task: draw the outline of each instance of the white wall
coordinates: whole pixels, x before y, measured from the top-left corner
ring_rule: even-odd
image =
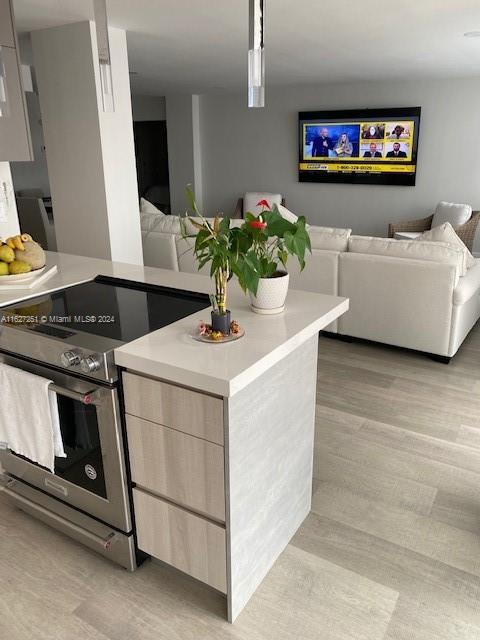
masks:
[[[352,227],[356,234],[386,235],[388,222],[428,215],[440,200],[471,203],[474,208],[480,209],[480,78],[468,79],[326,85],[310,87],[268,90],[265,109],[247,109],[246,94],[202,96],[201,107],[202,162],[205,210],[211,213],[217,210],[232,212],[237,198],[246,191],[262,191],[279,192],[285,195],[288,207],[298,214],[304,214],[310,223],[341,227]],[[415,187],[404,187],[299,183],[297,167],[298,157],[297,111],[337,108],[422,106],[418,162],[417,183]],[[477,251],[480,251],[480,237],[477,236]]]
[[[0,162],[0,238],[5,239],[10,236],[20,233],[18,217],[13,186],[9,162]]]
[[[133,129],[125,31],[117,29],[110,29],[110,43],[115,104],[115,112],[103,113],[94,23],[83,22],[32,32],[32,41],[42,116],[57,240],[59,251],[138,264],[143,263],[133,139]]]
[[[133,120],[136,122],[139,121],[151,121],[166,120],[166,101],[164,96],[152,96],[132,95],[131,99],[132,103]]]
[[[201,164],[202,158],[201,145],[202,141],[201,126],[201,104],[200,97],[196,95],[168,95],[166,99],[167,127],[168,151],[171,212],[177,215],[184,213],[187,207],[185,189],[187,185],[191,184],[195,192],[198,208],[203,209],[203,189],[204,183]]]

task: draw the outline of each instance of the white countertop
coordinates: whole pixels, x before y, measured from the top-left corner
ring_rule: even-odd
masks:
[[[333,321],[348,310],[348,299],[296,290],[289,290],[285,312],[274,316],[262,316],[251,312],[248,298],[233,281],[229,286],[229,307],[235,320],[245,329],[245,337],[229,344],[204,344],[193,339],[189,334],[194,331],[200,320],[209,321],[209,309],[205,310],[138,339],[116,350],[115,359],[119,365],[148,375],[222,396],[232,396]],[[207,293],[212,293],[212,281],[206,276],[112,262],[91,258],[48,252],[48,265],[58,264],[58,273],[35,290],[25,291],[0,292],[0,307],[45,294],[104,275],[142,282]]]

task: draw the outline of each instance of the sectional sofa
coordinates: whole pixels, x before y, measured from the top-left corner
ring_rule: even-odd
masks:
[[[351,235],[351,229],[335,229],[311,226],[312,254],[308,259],[306,269],[301,273],[293,259],[289,265],[292,288],[343,296],[350,298],[350,311],[327,329],[331,332],[350,337],[360,338],[425,352],[447,362],[455,354],[480,316],[480,259],[474,260],[468,269],[462,251],[451,244],[418,240],[412,241]],[[142,220],[144,259],[146,265],[188,272],[198,272],[192,250],[192,242],[181,237],[179,217],[165,216],[157,219],[150,218]],[[231,224],[242,224],[243,220],[233,220]]]

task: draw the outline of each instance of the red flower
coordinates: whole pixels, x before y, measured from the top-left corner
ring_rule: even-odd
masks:
[[[261,221],[262,220],[253,220],[248,222],[249,226],[254,229],[259,229],[261,230],[266,228],[267,226],[267,224],[266,223]]]
[[[265,199],[261,199],[257,204],[257,206],[262,206],[262,207],[267,209],[271,209],[271,208],[267,200]]]

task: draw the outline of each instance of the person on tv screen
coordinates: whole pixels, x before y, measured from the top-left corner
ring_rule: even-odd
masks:
[[[406,152],[401,150],[400,149],[400,143],[396,141],[393,145],[393,150],[387,152],[386,157],[389,158],[406,158],[407,156]]]
[[[362,137],[365,139],[378,139],[383,137],[381,132],[378,127],[372,125],[366,129],[364,129],[362,133]]]
[[[312,148],[312,157],[328,157],[329,151],[333,149],[333,141],[331,137],[329,137],[329,132],[327,128],[324,127],[320,129],[319,135],[314,138]]]
[[[353,146],[349,139],[348,134],[344,132],[340,136],[334,148],[335,153],[339,157],[351,157],[353,150]]]
[[[405,137],[405,127],[401,125],[396,125],[389,136],[392,138],[400,139],[401,137]]]
[[[382,156],[381,152],[377,150],[377,144],[373,142],[371,143],[370,144],[370,149],[365,151],[363,155],[364,158],[367,158],[380,157]]]

